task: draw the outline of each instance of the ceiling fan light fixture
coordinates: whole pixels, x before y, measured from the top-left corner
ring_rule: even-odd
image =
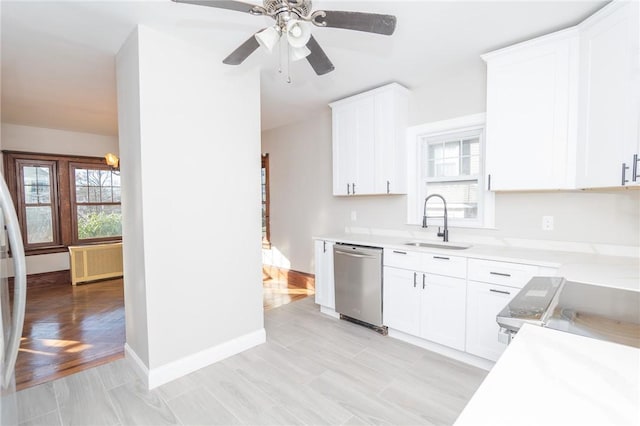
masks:
[[[280,33],[276,27],[274,26],[265,29],[255,34],[256,39],[260,45],[271,53],[273,49],[278,42],[280,38]]]
[[[296,48],[300,48],[305,47],[309,40],[311,36],[311,26],[309,23],[298,20],[293,19],[288,21],[286,27],[287,36],[287,40],[291,47]]]
[[[291,47],[290,57],[291,61],[298,61],[305,58],[311,54],[311,50],[307,47],[305,46],[301,46],[303,47]]]

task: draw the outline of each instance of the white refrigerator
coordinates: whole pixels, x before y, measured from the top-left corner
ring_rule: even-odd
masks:
[[[17,217],[11,197],[2,175],[0,173],[0,328],[2,332],[0,336],[0,425],[14,426],[18,424],[18,412],[15,388],[15,376],[14,372],[23,328],[26,298],[26,270],[23,244]],[[14,291],[12,304],[10,300],[7,279],[11,263],[13,264],[14,280]]]

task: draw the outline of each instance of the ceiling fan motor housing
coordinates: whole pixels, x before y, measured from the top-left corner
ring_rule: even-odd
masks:
[[[312,4],[311,0],[264,0],[263,3],[265,9],[270,16],[275,16],[283,12],[291,12],[301,17],[305,17],[309,15],[312,8]]]

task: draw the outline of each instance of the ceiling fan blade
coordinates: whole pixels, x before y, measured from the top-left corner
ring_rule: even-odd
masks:
[[[228,56],[223,60],[223,63],[229,65],[238,65],[245,61],[259,46],[259,44],[254,35],[253,35]]]
[[[231,10],[248,13],[252,11],[256,6],[255,4],[247,3],[239,1],[227,0],[171,0],[177,3],[182,3],[213,7],[218,8]]]
[[[395,16],[369,13],[341,11],[321,11],[325,14],[324,18],[321,13],[316,12],[314,23],[320,26],[353,30],[380,34],[385,35],[392,35],[395,30],[397,20]]]
[[[319,75],[323,75],[328,73],[334,70],[336,68],[334,66],[318,43],[312,35],[306,46],[311,52],[307,57],[308,61],[318,76]]]

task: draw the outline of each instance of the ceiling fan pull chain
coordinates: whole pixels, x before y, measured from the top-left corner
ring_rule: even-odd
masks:
[[[279,58],[278,69],[278,73],[281,74],[282,74],[282,39],[279,39],[278,42],[278,52]]]

